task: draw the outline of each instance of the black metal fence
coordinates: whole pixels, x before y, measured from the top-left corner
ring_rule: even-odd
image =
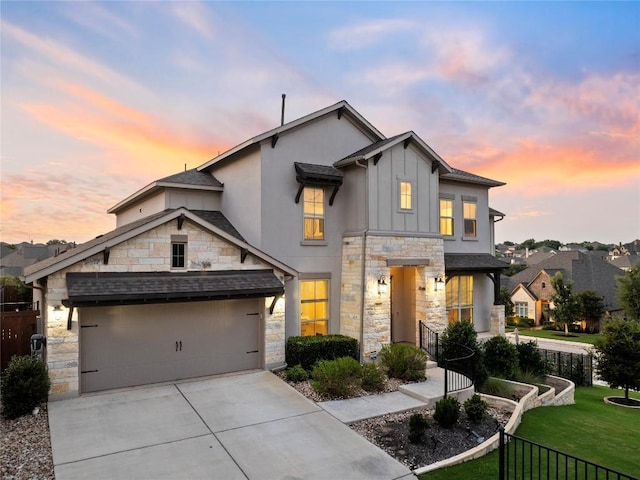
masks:
[[[426,352],[433,361],[439,362],[440,358],[440,353],[439,334],[427,327],[428,326],[421,321],[419,322],[420,334],[420,348]]]
[[[516,436],[505,433],[504,428],[500,426],[499,455],[499,480],[587,480],[591,479],[598,480],[640,480],[636,477],[611,469]]]
[[[549,374],[571,380],[578,386],[593,386],[593,354],[580,354],[550,350],[540,349],[539,351],[542,359],[545,363]]]
[[[444,396],[446,397],[450,393],[465,389],[473,386],[474,368],[473,364],[475,352],[464,345],[449,343],[451,344],[445,346],[440,342],[438,332],[433,331],[420,321],[419,323],[420,333],[420,348],[425,351],[432,360],[437,362],[439,367],[444,368]]]

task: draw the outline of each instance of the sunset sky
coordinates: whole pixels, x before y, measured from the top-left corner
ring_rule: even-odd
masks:
[[[215,155],[279,124],[281,93],[287,93],[286,122],[345,99],[387,137],[412,129],[452,166],[508,183],[491,191],[491,206],[507,215],[496,227],[497,241],[539,240],[625,242],[640,238],[640,2],[157,2],[1,2],[1,240],[45,242],[54,238],[83,242],[115,228],[115,219],[106,209],[154,180],[204,163]]]

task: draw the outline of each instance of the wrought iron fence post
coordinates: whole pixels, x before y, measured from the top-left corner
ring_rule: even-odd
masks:
[[[449,372],[448,367],[448,360],[444,358],[444,398],[447,398],[448,392],[448,376]]]
[[[504,463],[505,459],[505,436],[504,427],[501,425],[499,428],[499,475],[498,480],[505,480],[505,467]]]

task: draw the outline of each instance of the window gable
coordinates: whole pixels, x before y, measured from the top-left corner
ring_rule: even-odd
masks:
[[[182,242],[172,242],[171,247],[171,268],[185,268],[186,262],[186,243]]]
[[[412,181],[403,180],[399,180],[399,206],[401,211],[409,211],[413,209],[412,195],[413,191]]]

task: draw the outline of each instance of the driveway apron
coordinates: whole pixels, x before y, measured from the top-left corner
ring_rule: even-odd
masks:
[[[257,371],[180,383],[136,388],[49,403],[49,419],[56,480],[133,478],[140,479],[385,479],[414,478],[409,469],[366,440],[269,372]]]

